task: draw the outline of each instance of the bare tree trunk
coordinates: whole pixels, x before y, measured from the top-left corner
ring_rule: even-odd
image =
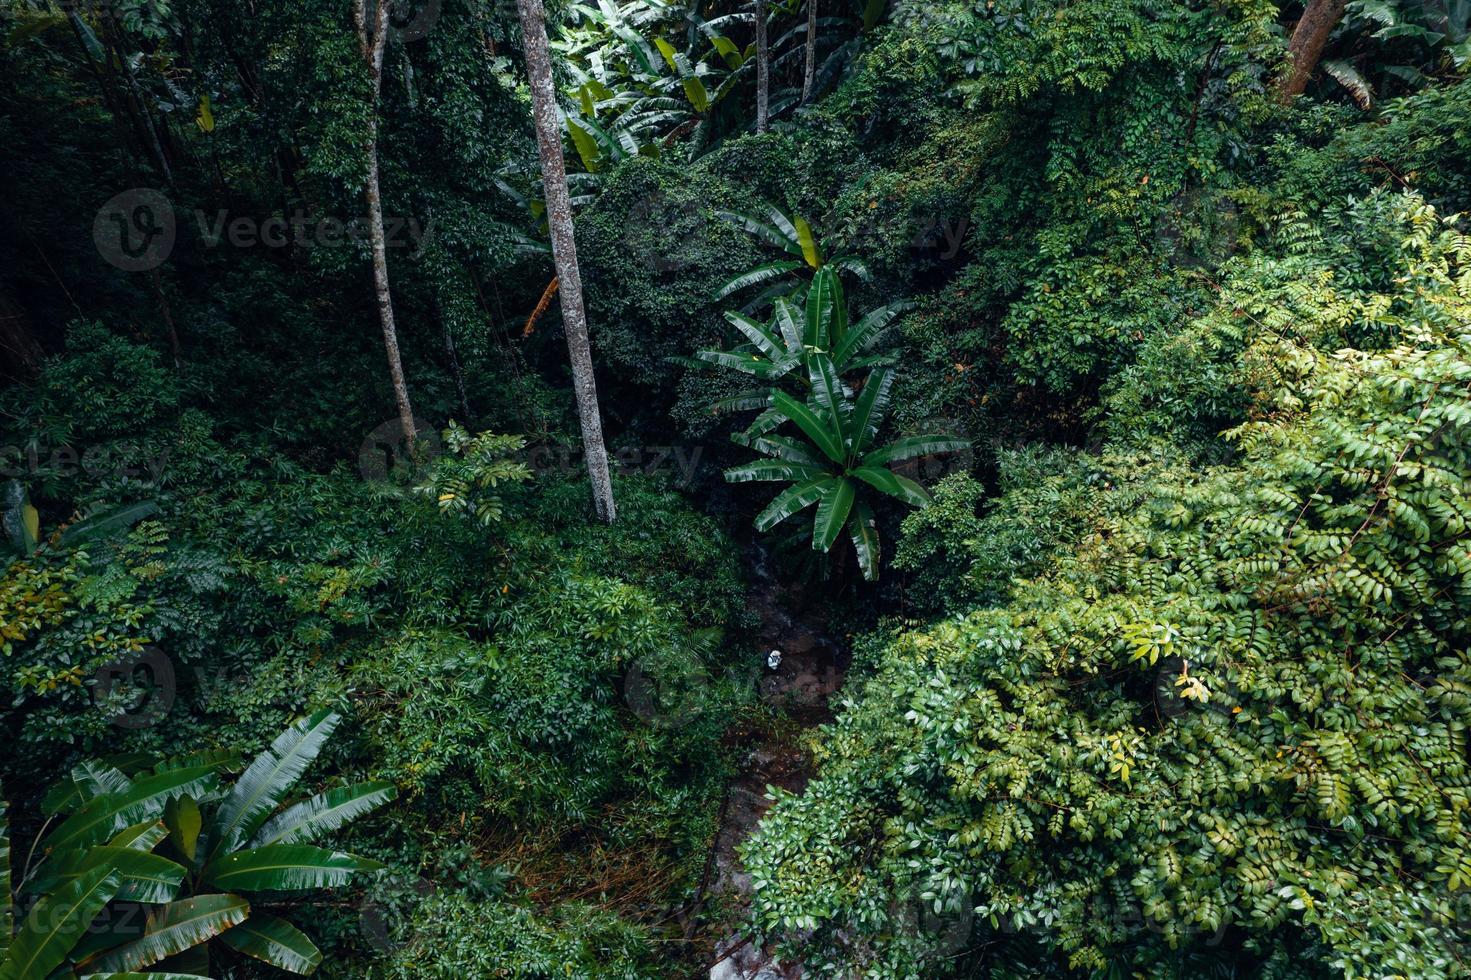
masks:
[[[817,0],[808,0],[807,7],[807,28],[804,75],[801,101],[805,106],[811,99],[815,82],[816,62],[817,30]]]
[[[1344,15],[1346,0],[1308,0],[1305,10],[1294,30],[1289,43],[1290,67],[1279,86],[1279,98],[1285,104],[1302,94],[1320,59],[1331,33]]]
[[[756,133],[763,133],[767,131],[769,123],[770,58],[766,19],[766,0],[754,0],[756,41],[757,49],[757,92]]]
[[[542,0],[517,0],[529,77],[550,234],[584,448],[596,512],[602,521],[612,523],[616,516],[607,453],[604,444],[583,299],[555,93],[551,75],[550,55]]]
[[[376,0],[373,11],[373,24],[369,24],[365,0],[357,0],[354,10],[361,51],[369,66],[372,86],[372,101],[367,142],[368,170],[365,193],[369,214],[372,261],[376,296],[388,363],[405,445],[412,458],[415,451],[415,425],[398,342],[387,267],[386,246],[381,200],[378,147],[378,111],[390,8],[388,0]]]

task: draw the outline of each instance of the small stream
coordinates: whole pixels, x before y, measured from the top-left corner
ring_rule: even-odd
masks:
[[[745,546],[750,579],[749,608],[759,617],[759,650],[751,652],[763,665],[759,696],[792,723],[754,733],[746,745],[739,775],[731,783],[714,849],[714,873],[710,891],[730,906],[737,922],[751,900],[751,880],[738,861],[737,847],[750,837],[773,802],[765,798],[768,784],[799,794],[812,776],[811,761],[800,743],[805,730],[832,720],[830,699],[842,686],[848,661],[846,651],[827,634],[821,611],[798,592],[780,584],[772,570],[770,556],[759,543]],[[732,931],[712,949],[709,980],[787,980],[803,976],[799,966],[778,963]],[[780,662],[773,670],[765,666],[773,650],[780,653]]]

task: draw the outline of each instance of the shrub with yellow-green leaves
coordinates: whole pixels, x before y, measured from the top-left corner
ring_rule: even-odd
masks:
[[[1413,202],[1402,209],[1401,271],[1392,294],[1313,285],[1284,317],[1252,313],[1244,361],[1251,416],[1227,434],[1239,459],[1161,484],[1148,505],[1103,518],[1075,552],[1014,592],[1010,602],[894,638],[859,695],[820,741],[821,777],[800,797],[784,797],[746,853],[756,883],[756,930],[830,976],[937,977],[964,963],[967,976],[1013,975],[1021,947],[1036,958],[1020,975],[1209,976],[1453,977],[1471,975],[1471,785],[1466,743],[1471,702],[1471,241]],[[1389,339],[1378,349],[1330,348],[1356,317]]]

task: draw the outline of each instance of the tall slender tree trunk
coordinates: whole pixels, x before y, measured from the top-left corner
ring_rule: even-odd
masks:
[[[607,453],[604,444],[583,299],[555,93],[551,75],[550,55],[542,0],[517,0],[524,41],[548,219],[561,305],[587,465],[597,516],[610,524],[616,517]]]
[[[1347,0],[1308,0],[1305,10],[1294,30],[1289,43],[1290,65],[1279,86],[1279,98],[1286,103],[1301,95],[1318,63],[1331,34],[1343,16]]]
[[[402,364],[398,341],[387,266],[386,245],[381,199],[378,145],[378,114],[390,9],[389,0],[376,0],[370,24],[366,0],[357,0],[354,10],[361,51],[370,68],[372,100],[367,141],[368,170],[365,193],[369,214],[369,225],[375,292],[387,358],[405,445],[412,458],[415,451],[415,422]]]
[[[816,0],[808,0],[807,7],[807,29],[804,73],[801,101],[805,106],[811,99],[815,83],[818,9]]]
[[[755,10],[757,93],[756,132],[763,133],[767,131],[769,123],[770,61],[766,17],[766,0],[753,0]]]

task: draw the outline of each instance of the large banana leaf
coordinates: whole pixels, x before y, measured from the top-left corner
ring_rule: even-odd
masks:
[[[810,445],[787,436],[775,435],[764,435],[746,439],[742,433],[734,433],[731,440],[776,458],[827,470],[828,464],[813,451]]]
[[[773,393],[772,403],[774,410],[797,425],[830,460],[841,465],[846,459],[840,430],[835,430],[836,419],[821,419],[807,406],[786,393],[778,391]]]
[[[841,301],[841,289],[836,275],[831,269],[819,269],[814,276],[806,296],[804,341],[806,345],[830,352],[833,341],[832,330],[835,317],[835,308]]]
[[[831,360],[825,353],[817,352],[808,358],[809,382],[814,403],[820,411],[820,416],[833,431],[841,445],[850,445],[848,418],[850,411],[850,404],[845,396],[842,383]]]
[[[283,799],[318,754],[340,720],[339,714],[323,709],[297,722],[276,738],[270,747],[251,762],[218,809],[210,826],[208,860],[213,861],[234,848],[254,834]]]
[[[826,487],[819,502],[813,529],[813,549],[825,552],[830,549],[847,521],[856,496],[856,488],[851,480],[839,477]]]
[[[777,376],[775,366],[772,362],[755,354],[718,351],[697,351],[695,357],[701,361],[725,367],[764,379],[770,380]]]
[[[783,260],[763,265],[736,276],[721,286],[715,293],[715,299],[722,299],[741,289],[776,278],[801,268],[804,263],[794,260]]]
[[[783,491],[756,516],[755,525],[758,530],[765,531],[820,500],[835,481],[836,477],[824,477],[795,484]]]
[[[321,962],[322,954],[307,936],[283,919],[272,916],[253,916],[246,921],[220,934],[220,942],[243,954],[262,961],[283,970],[302,975],[311,974]]]
[[[97,797],[89,801],[65,821],[42,842],[43,851],[50,853],[97,844],[139,821],[155,819],[161,815],[168,800],[184,793],[198,796],[214,788],[218,780],[212,767],[195,767],[166,772],[138,779],[126,790]]]
[[[848,447],[855,455],[862,455],[876,438],[888,406],[895,374],[891,369],[879,368],[870,373],[854,405],[849,433]]]
[[[71,779],[78,786],[81,803],[106,794],[123,792],[131,787],[132,781],[118,769],[96,760],[87,760],[80,763],[71,770]]]
[[[190,974],[167,972],[132,972],[98,973],[82,975],[81,980],[200,980],[200,976],[196,974]]]
[[[134,848],[135,850],[150,851],[167,836],[167,827],[159,820],[149,820],[123,829],[109,841],[109,846]]]
[[[335,829],[395,798],[397,788],[390,782],[366,782],[350,786],[333,789],[291,806],[266,823],[249,843],[253,847],[275,844],[306,843],[325,833]]]
[[[782,460],[761,460],[728,469],[723,473],[727,482],[774,482],[818,479],[828,475],[823,469],[798,463]]]
[[[852,325],[833,349],[833,360],[840,370],[845,370],[852,366],[848,363],[857,355],[869,349],[878,342],[899,314],[911,308],[914,304],[905,300],[871,310]]]
[[[23,887],[31,894],[49,893],[100,868],[116,871],[122,884],[115,897],[120,900],[148,903],[163,903],[173,900],[187,873],[184,867],[159,855],[127,846],[101,846],[84,849],[68,850],[45,862]]]
[[[798,258],[803,256],[796,229],[790,220],[775,207],[768,205],[768,221],[746,213],[724,211],[718,212],[720,218],[737,226],[749,234]]]
[[[862,461],[864,466],[884,466],[891,463],[928,455],[961,451],[969,447],[969,441],[962,439],[943,436],[915,436],[899,439],[865,455]]]
[[[121,884],[121,879],[117,872],[107,867],[97,867],[36,902],[18,931],[0,968],[0,980],[34,980],[46,977],[63,962],[96,916],[116,894]]]
[[[848,525],[849,534],[855,549],[859,564],[865,579],[871,581],[877,578],[880,561],[880,542],[875,520],[871,509],[865,501],[860,499],[855,501]]]
[[[727,320],[773,361],[783,360],[787,352],[780,339],[769,330],[767,326],[744,314],[737,311],[726,311],[725,316]]]
[[[384,866],[376,862],[347,853],[302,844],[277,844],[242,850],[226,855],[206,866],[202,872],[202,879],[217,888],[246,891],[283,891],[335,887],[346,883],[354,873],[379,870]]]
[[[142,936],[99,957],[90,966],[100,972],[137,970],[189,949],[244,921],[250,913],[248,901],[236,895],[210,894],[173,902],[150,914]]]
[[[774,300],[774,318],[790,355],[801,355],[804,349],[802,322],[795,304],[788,298],[782,297]]]
[[[852,476],[859,479],[883,493],[920,508],[927,506],[932,501],[927,492],[915,481],[879,467],[861,466],[850,471]]]

